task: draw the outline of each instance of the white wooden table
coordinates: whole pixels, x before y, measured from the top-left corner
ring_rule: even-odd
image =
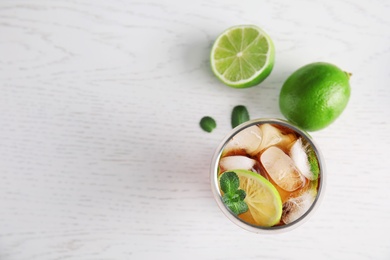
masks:
[[[0,260],[38,260],[175,259],[390,259],[390,168],[389,164],[390,130],[390,5],[386,0],[358,1],[312,1],[308,0],[288,1],[125,1],[45,1],[1,0],[0,8]],[[326,129],[312,133],[324,155],[328,171],[326,195],[319,209],[308,222],[293,231],[276,235],[259,235],[248,232],[231,223],[218,208],[210,190],[209,169],[211,158],[218,144],[230,130],[230,114],[233,107],[240,104],[247,107],[252,118],[267,117],[283,118],[278,107],[278,95],[284,80],[299,67],[315,61],[331,62],[351,73],[352,96],[347,108],[338,120]],[[238,90],[223,85],[212,74],[209,65],[209,52],[214,39],[225,29],[236,24],[255,24],[266,30],[275,42],[276,62],[272,74],[260,86]],[[212,133],[203,132],[197,124],[205,114],[214,117],[219,125]]]

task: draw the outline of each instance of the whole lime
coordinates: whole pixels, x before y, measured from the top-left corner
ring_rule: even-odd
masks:
[[[322,129],[326,127],[336,120],[344,110],[350,98],[350,89],[349,78],[351,74],[345,72],[333,64],[322,62],[317,62],[303,66],[291,74],[284,83],[281,90],[279,98],[279,104],[281,112],[289,121],[308,131],[314,131]]]

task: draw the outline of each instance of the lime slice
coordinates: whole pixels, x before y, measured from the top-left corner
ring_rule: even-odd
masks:
[[[263,30],[256,26],[252,25],[238,25],[230,28],[223,32],[216,40],[212,48],[210,60],[212,70],[217,77],[226,85],[236,88],[242,88],[251,87],[257,85],[261,82],[271,73],[274,63],[274,46],[271,39]]]
[[[255,223],[252,224],[267,227],[269,227],[279,223],[282,215],[282,202],[279,194],[275,187],[266,179],[259,174],[254,172],[240,169],[241,170],[233,170],[239,178],[239,188],[245,191],[246,195],[244,201],[248,206],[248,211]]]

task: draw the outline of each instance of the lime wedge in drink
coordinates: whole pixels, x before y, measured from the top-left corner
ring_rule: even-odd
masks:
[[[239,178],[239,188],[246,192],[246,196],[244,201],[248,206],[248,212],[244,214],[250,214],[254,222],[253,224],[266,227],[269,227],[279,223],[282,215],[282,202],[279,194],[275,187],[266,179],[259,174],[254,172],[240,169],[237,169],[232,172],[235,172]]]
[[[212,48],[210,60],[212,70],[216,76],[226,85],[236,88],[242,88],[251,87],[257,85],[264,80],[271,72],[273,68],[275,54],[273,42],[266,32],[254,25],[238,25],[230,28],[223,32],[216,40]]]

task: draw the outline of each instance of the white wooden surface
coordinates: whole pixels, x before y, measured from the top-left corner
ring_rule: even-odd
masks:
[[[390,259],[390,168],[389,164],[390,74],[390,6],[388,1],[313,0],[277,1],[118,1],[43,1],[0,0],[0,260],[137,259]],[[277,235],[256,235],[241,229],[225,218],[212,197],[209,181],[210,160],[219,142],[230,129],[230,112],[236,104],[246,105],[252,118],[263,117],[283,118],[278,108],[278,96],[281,86],[288,75],[301,66],[316,61],[331,62],[352,73],[352,96],[346,110],[336,122],[324,130],[312,133],[325,157],[328,171],[326,195],[320,208],[308,222],[293,231]],[[233,89],[220,84],[210,71],[208,57],[211,45],[216,36],[231,25],[254,23],[269,32],[276,46],[276,64],[270,77],[258,87],[241,90]],[[197,123],[205,114],[217,119],[218,126],[213,133],[202,132]]]

